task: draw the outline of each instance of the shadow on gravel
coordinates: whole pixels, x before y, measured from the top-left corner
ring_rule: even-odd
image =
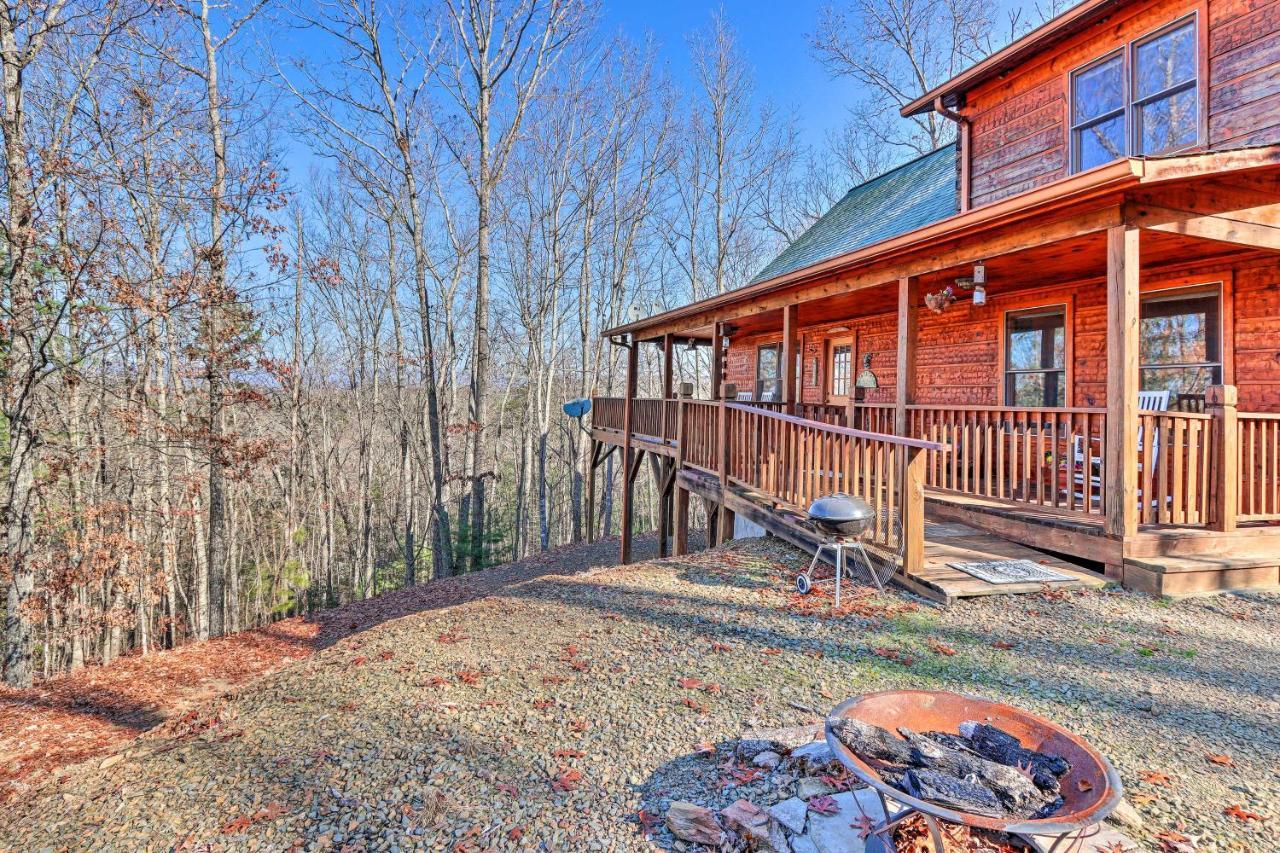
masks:
[[[419,584],[415,586],[385,593],[370,599],[347,603],[336,608],[314,612],[306,618],[319,628],[314,644],[316,650],[327,648],[342,640],[377,627],[387,622],[415,614],[462,605],[489,597],[513,585],[544,577],[569,577],[593,570],[618,565],[619,539],[613,537],[592,543],[565,546],[535,555],[518,562]],[[635,559],[641,561],[656,558],[657,540],[655,535],[636,536],[634,545]]]
[[[806,628],[816,617],[792,614],[783,631],[765,625],[759,617],[789,615],[779,607],[728,601],[707,595],[647,591],[615,582],[547,578],[508,591],[510,597],[571,604],[688,632],[707,640],[748,645],[758,652],[816,654],[900,672],[905,678],[941,689],[981,694],[984,684],[1001,691],[1021,690],[1020,682],[1033,678],[1079,705],[1099,712],[1147,715],[1152,698],[1132,675],[1136,669],[1180,681],[1184,689],[1157,698],[1159,720],[1171,730],[1182,730],[1178,717],[1212,716],[1227,726],[1243,727],[1265,740],[1272,722],[1260,704],[1254,711],[1231,711],[1205,702],[1205,692],[1230,686],[1245,692],[1269,687],[1258,682],[1250,664],[1233,656],[1231,650],[1190,660],[1159,650],[1150,658],[1129,649],[1105,645],[1102,658],[1092,636],[1073,623],[1072,608],[1040,602],[1029,595],[1027,603],[1033,607],[1062,607],[1062,612],[1035,618],[1055,620],[1063,628],[1049,639],[1038,631],[1026,636],[990,630],[977,619],[960,630],[909,618],[867,618],[852,615],[839,620],[850,628],[837,639],[823,638]],[[906,644],[910,666],[885,658],[878,646]],[[703,586],[714,586],[702,565],[676,563],[677,571],[701,577]],[[1091,675],[1102,672],[1124,677],[1122,686],[1103,690]],[[930,641],[956,645],[961,654],[942,658],[928,646]],[[1075,662],[1066,674],[1054,668],[1066,659]]]
[[[97,718],[119,727],[141,732],[154,727],[163,721],[164,717],[153,705],[137,701],[112,690],[96,687],[70,698],[62,695],[19,696],[0,694],[0,713],[11,711],[22,713],[38,708]]]

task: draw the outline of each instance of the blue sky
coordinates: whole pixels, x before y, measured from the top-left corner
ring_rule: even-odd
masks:
[[[660,54],[677,80],[688,80],[689,60],[686,35],[708,24],[715,10],[722,8],[738,35],[740,49],[755,72],[758,92],[784,110],[796,112],[803,140],[815,145],[821,144],[827,130],[841,125],[847,106],[854,100],[851,80],[832,80],[812,55],[806,38],[816,27],[820,11],[831,0],[727,0],[723,3],[680,0],[606,0],[603,12],[605,26],[620,29],[638,42],[651,32],[661,46]]]

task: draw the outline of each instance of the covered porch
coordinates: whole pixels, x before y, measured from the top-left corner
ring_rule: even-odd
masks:
[[[690,467],[714,473],[728,491],[741,484],[757,491],[771,511],[796,511],[823,491],[860,491],[876,478],[870,462],[837,464],[852,445],[899,472],[881,502],[899,512],[916,484],[931,517],[965,524],[1028,546],[1102,563],[1108,577],[1157,595],[1280,584],[1280,291],[1277,177],[1269,159],[1207,155],[1145,166],[1143,176],[1081,198],[1063,196],[1035,217],[1024,208],[966,213],[973,230],[952,226],[876,261],[831,266],[774,289],[763,289],[635,332],[625,345],[654,342],[671,365],[674,347],[711,344],[711,400],[679,399],[669,366],[659,395],[597,400],[594,419],[597,441],[671,458],[672,485]],[[797,441],[772,424],[780,414],[801,433]]]

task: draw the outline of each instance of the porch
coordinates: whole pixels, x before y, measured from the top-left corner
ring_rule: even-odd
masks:
[[[1139,493],[1152,499],[1135,501],[1138,530],[1125,539],[1107,533],[1105,475],[1106,410],[1094,409],[947,408],[917,405],[908,406],[908,442],[894,435],[892,405],[804,405],[794,417],[779,411],[785,404],[677,399],[633,398],[630,477],[637,476],[644,453],[656,455],[661,473],[659,525],[680,554],[689,496],[698,495],[716,507],[712,521],[728,533],[737,514],[811,551],[819,540],[803,523],[804,509],[816,496],[846,490],[905,520],[903,536],[918,541],[899,543],[877,528],[871,538],[884,547],[904,549],[905,584],[928,597],[948,599],[1022,590],[1016,587],[998,590],[946,566],[959,559],[928,533],[940,523],[961,524],[988,538],[978,548],[986,557],[1049,559],[1044,551],[1104,564],[1106,578],[1152,594],[1188,594],[1222,589],[1276,586],[1280,555],[1280,415],[1242,413],[1228,403],[1209,406],[1206,412],[1139,412],[1138,421],[1145,434],[1156,438],[1138,453]],[[600,460],[612,446],[624,451],[625,399],[596,398],[593,431]],[[1103,578],[1065,560],[1058,566],[1098,586]],[[1080,452],[1085,439],[1099,449],[1092,459]],[[1216,453],[1234,453],[1236,463],[1219,464]],[[723,460],[727,490],[719,488]]]
[[[769,511],[799,511],[821,493],[842,490],[872,496],[877,508],[966,524],[1019,543],[1100,563],[1108,577],[1156,595],[1280,585],[1280,270],[1280,148],[1121,163],[1059,181],[1050,192],[1026,194],[613,331],[614,342],[628,349],[628,382],[623,397],[597,399],[594,417],[596,441],[622,448],[631,478],[638,452],[668,458],[664,483],[693,468],[714,474],[726,495],[739,485],[754,490]],[[691,378],[685,353],[710,351],[708,400],[676,395],[676,382]],[[661,353],[661,378],[644,398],[638,394],[636,351],[648,341]],[[922,526],[904,517],[908,555],[923,549]]]

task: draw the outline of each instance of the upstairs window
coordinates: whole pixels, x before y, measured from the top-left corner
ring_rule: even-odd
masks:
[[[1152,155],[1174,152],[1194,145],[1199,141],[1200,109],[1197,21],[1194,15],[1139,40],[1074,72],[1071,77],[1071,167],[1075,173],[1127,156]]]
[[[1124,59],[1122,53],[1118,53],[1076,73],[1072,81],[1074,171],[1082,171],[1124,156],[1126,151],[1126,109],[1124,88]]]

